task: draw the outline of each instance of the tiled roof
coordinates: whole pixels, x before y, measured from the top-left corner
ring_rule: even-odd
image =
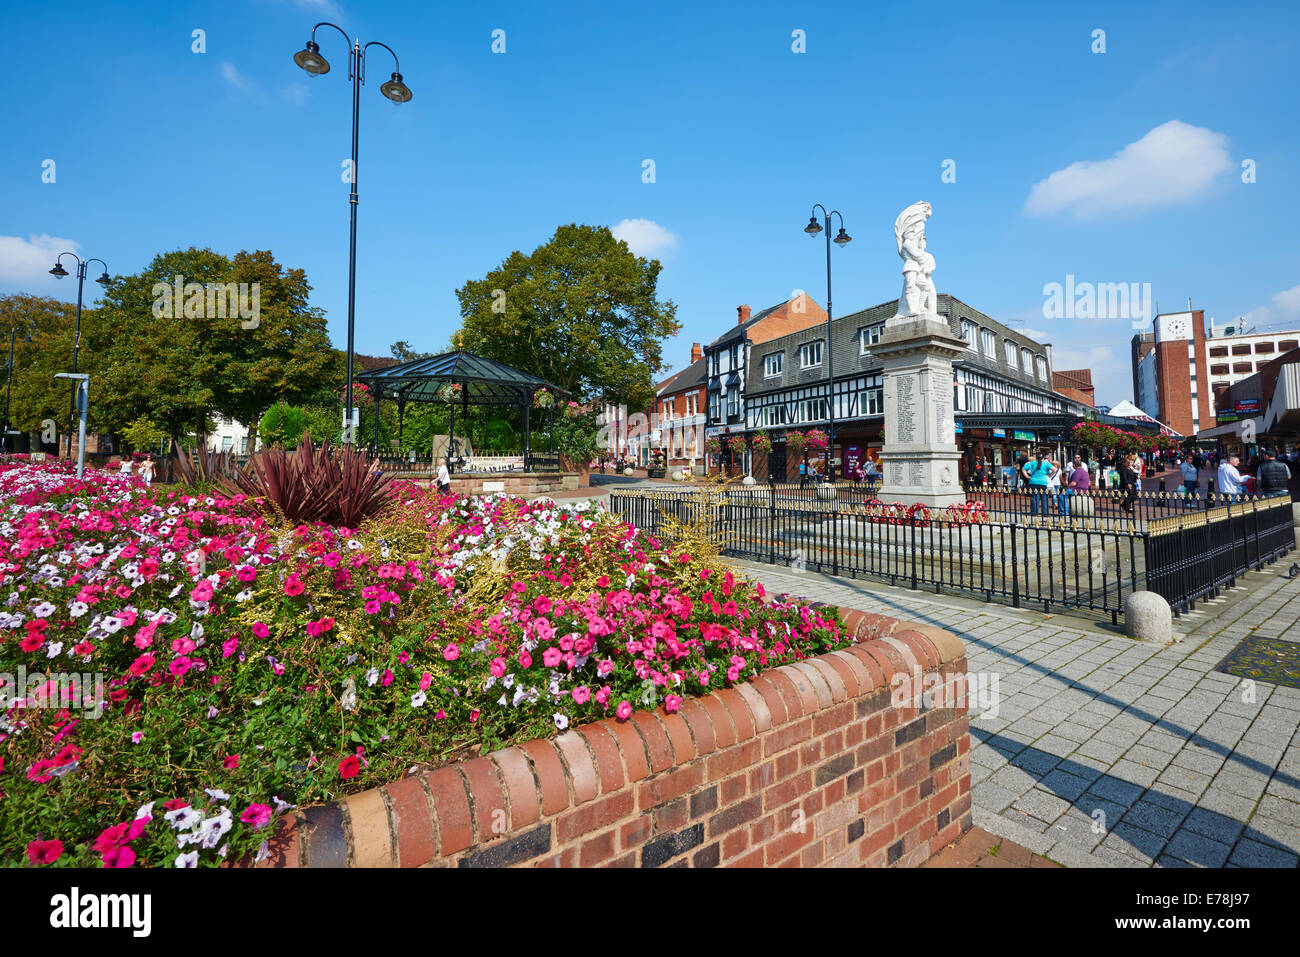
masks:
[[[706,378],[706,359],[701,358],[657,385],[656,395],[660,396],[681,391],[702,385]]]

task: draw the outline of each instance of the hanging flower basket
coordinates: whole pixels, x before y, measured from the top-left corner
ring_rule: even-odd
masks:
[[[817,429],[813,429],[806,432],[807,447],[816,450],[824,450],[828,448],[829,441],[827,433]]]
[[[743,436],[737,435],[730,437],[727,441],[727,446],[732,455],[738,458],[742,456],[746,450],[747,444]]]
[[[792,431],[787,434],[786,439],[787,449],[797,455],[802,454],[808,444],[807,435],[800,431]]]
[[[549,409],[555,406],[555,397],[545,388],[541,388],[534,394],[534,407],[545,409]]]
[[[437,393],[439,398],[448,403],[453,403],[461,398],[463,391],[463,387],[461,383],[453,382],[447,382],[440,387]]]
[[[765,454],[770,453],[772,449],[772,443],[770,438],[765,431],[758,431],[751,437],[751,447],[754,452]]]
[[[712,437],[707,439],[705,443],[705,452],[711,454],[716,454],[720,453],[722,448],[720,440],[716,437]]]
[[[353,388],[353,401],[355,406],[367,406],[373,402],[373,397],[368,386],[360,383],[354,383]],[[346,391],[340,394],[340,402],[346,402]]]

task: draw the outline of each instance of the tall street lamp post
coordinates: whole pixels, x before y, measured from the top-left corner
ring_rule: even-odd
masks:
[[[353,41],[339,26],[322,21],[313,27],[311,37],[304,49],[294,55],[294,62],[310,75],[323,75],[329,71],[330,65],[320,53],[314,38],[316,30],[323,26],[332,27],[351,43],[349,58],[349,78],[353,84],[351,189],[350,196],[350,233],[347,334],[347,376],[345,398],[345,416],[344,439],[346,445],[355,444],[355,424],[352,419],[354,355],[356,248],[358,193],[357,184],[358,137],[360,88],[364,83],[365,55],[370,46],[381,46],[393,56],[395,68],[401,70],[396,53],[386,45],[374,40],[362,46],[359,39]],[[390,80],[381,85],[380,92],[396,105],[410,101],[413,94],[404,83],[400,72],[392,72]]]
[[[826,208],[820,204],[814,204],[813,213],[804,231],[811,237],[816,237],[824,228],[817,221],[816,210],[820,209],[825,217],[827,288],[827,332],[825,348],[827,366],[829,431],[828,440],[828,471],[831,482],[835,481],[835,394],[833,378],[832,317],[831,280],[831,242],[842,247],[851,241],[851,237],[845,232],[842,214],[837,211],[827,212]],[[840,227],[837,235],[832,239],[831,232],[831,216],[840,216]]]
[[[72,372],[77,372],[84,283],[87,271],[87,267],[90,262],[99,262],[105,270],[95,282],[106,288],[111,284],[106,265],[102,260],[94,258],[83,261],[75,253],[65,252],[56,259],[56,265],[48,272],[61,280],[70,274],[61,266],[61,261],[64,256],[71,256],[77,263],[76,271],[78,280],[78,286],[73,361]],[[70,401],[68,440],[68,455],[71,455],[78,386],[74,384]]]
[[[14,347],[16,328],[11,328],[10,335],[5,408],[3,424],[3,435],[0,435],[0,450],[9,452],[10,418],[10,402],[14,363]]]

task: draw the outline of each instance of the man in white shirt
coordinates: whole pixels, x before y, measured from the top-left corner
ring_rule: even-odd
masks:
[[[1225,461],[1220,463],[1217,474],[1217,489],[1229,503],[1235,501],[1244,491],[1244,477],[1238,472],[1239,457],[1235,454],[1230,454]]]
[[[439,491],[444,492],[448,492],[450,485],[450,479],[449,472],[445,459],[439,466],[436,480]]]

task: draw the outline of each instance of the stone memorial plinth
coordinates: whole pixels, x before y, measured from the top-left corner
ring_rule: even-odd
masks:
[[[936,313],[937,298],[931,275],[935,267],[933,257],[927,252],[923,226],[931,211],[928,202],[911,205],[896,219],[895,232],[899,254],[904,259],[904,284],[896,315],[887,321],[879,342],[872,351],[882,359],[885,423],[881,458],[884,481],[878,498],[884,502],[921,503],[934,510],[965,502],[959,479],[953,417],[953,359],[965,352],[966,342],[953,334],[947,320]]]

